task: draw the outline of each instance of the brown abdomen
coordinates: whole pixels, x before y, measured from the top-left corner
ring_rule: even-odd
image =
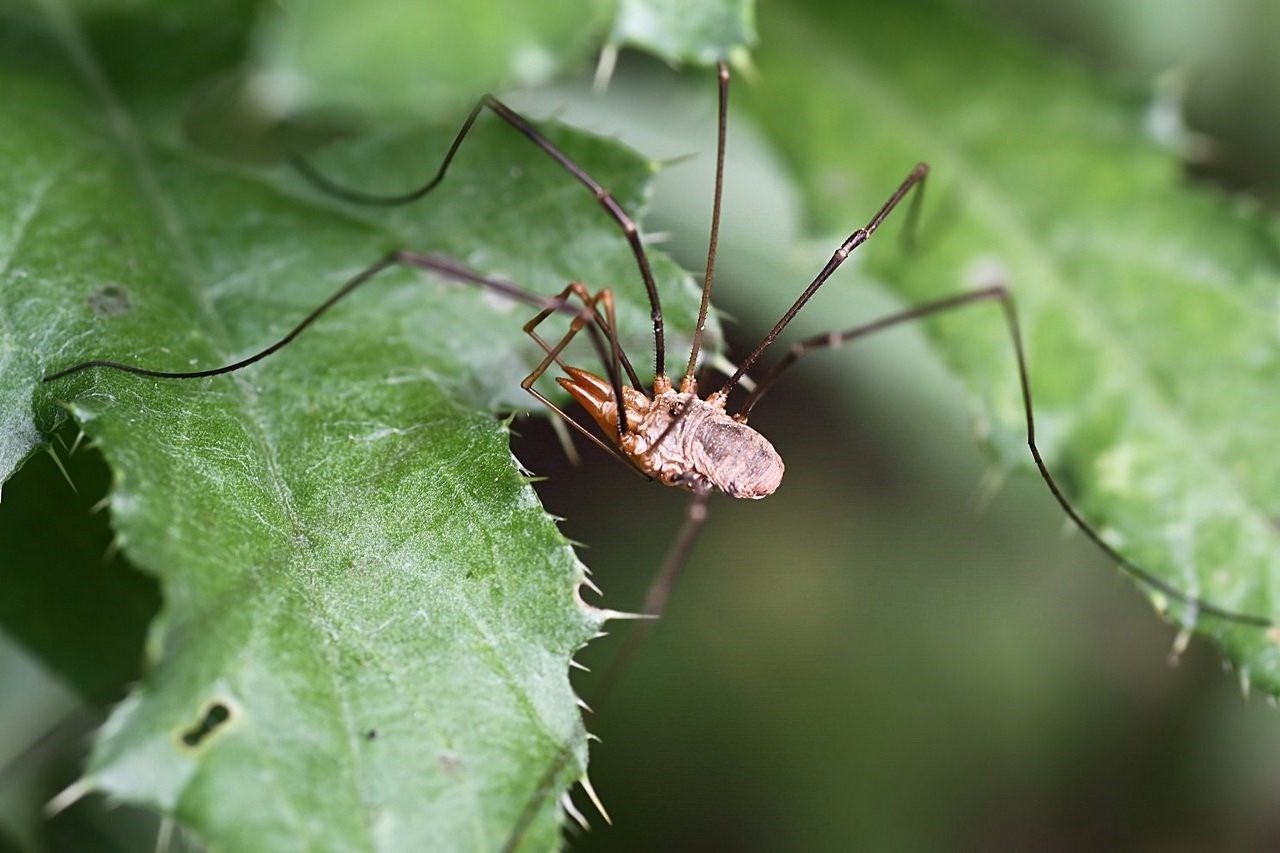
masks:
[[[783,461],[771,444],[760,434],[748,426],[723,415],[702,422],[690,441],[692,461],[699,472],[725,493],[735,498],[758,499],[773,493],[779,487],[784,471]]]

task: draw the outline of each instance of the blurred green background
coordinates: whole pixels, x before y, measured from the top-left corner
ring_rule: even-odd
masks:
[[[574,836],[574,849],[1280,849],[1280,734],[1274,710],[1246,699],[1209,649],[1193,641],[1176,666],[1167,664],[1176,634],[1080,536],[1063,537],[1063,517],[1039,481],[1023,475],[996,485],[972,436],[963,399],[914,334],[906,333],[798,369],[752,417],[788,461],[787,479],[780,493],[760,503],[713,502],[711,522],[665,618],[612,699],[593,718],[592,776],[617,826]],[[1128,93],[1186,97],[1188,177],[1280,200],[1280,7],[1264,0],[1033,4],[1004,0],[970,0],[971,14],[997,20],[1066,62],[1084,63]],[[682,516],[682,497],[626,476],[589,449],[580,468],[568,465],[545,421],[521,419],[516,453],[530,469],[549,478],[538,489],[568,536],[590,545],[583,555],[614,608],[634,608]],[[32,811],[70,781],[97,714],[10,641],[0,654],[0,837],[27,838]],[[726,325],[731,347],[741,353],[775,317],[774,309],[740,298],[772,278],[783,293],[801,284],[781,260],[800,214],[783,172],[745,123],[734,123],[718,303],[735,320]],[[704,71],[677,75],[647,60],[625,57],[607,98],[599,102],[572,86],[545,97],[572,121],[619,134],[655,158],[711,148],[712,77]],[[87,512],[107,486],[100,462],[81,453],[74,495],[48,458],[34,459],[6,488],[0,515],[0,553],[70,547],[68,528],[86,552],[105,553],[110,537],[105,516]],[[672,231],[669,247],[692,270],[701,266],[710,193],[708,156],[664,172],[647,229]],[[144,849],[155,839],[145,815],[90,800],[65,812],[40,832],[53,849]],[[618,644],[613,639],[593,644],[582,660],[601,670]],[[117,559],[107,561],[113,583],[140,584]],[[868,291],[863,318],[893,304]],[[834,26],[858,26],[834,3],[827,13]],[[85,691],[110,698],[121,675]],[[694,120],[672,122],[673,102],[687,105]],[[832,319],[809,316],[805,330],[826,330]],[[92,644],[97,634],[88,626],[75,638]]]

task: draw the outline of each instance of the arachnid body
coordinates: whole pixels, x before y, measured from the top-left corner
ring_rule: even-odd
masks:
[[[713,395],[704,401],[692,390],[675,391],[668,382],[655,387],[652,399],[630,386],[623,386],[623,403],[626,410],[627,431],[619,436],[617,406],[607,381],[580,368],[569,367],[567,377],[557,377],[557,382],[572,395],[639,470],[665,484],[697,492],[715,488],[734,498],[759,499],[772,494],[781,483],[785,465],[778,453],[763,435],[725,413],[725,397]]]

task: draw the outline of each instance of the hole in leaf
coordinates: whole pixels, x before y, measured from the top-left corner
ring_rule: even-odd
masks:
[[[118,316],[128,313],[132,308],[128,292],[123,286],[115,283],[107,282],[95,289],[87,298],[87,303],[94,314],[99,317],[111,317]]]
[[[182,743],[189,747],[195,748],[231,718],[231,711],[226,705],[220,702],[216,702],[208,707],[200,721],[181,735]]]

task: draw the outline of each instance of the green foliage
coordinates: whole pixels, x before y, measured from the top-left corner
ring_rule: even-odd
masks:
[[[272,359],[234,376],[178,384],[97,372],[42,386],[40,376],[85,358],[110,357],[167,369],[207,367],[241,358],[273,340],[344,281],[395,246],[443,253],[547,295],[573,280],[617,289],[627,348],[643,366],[648,312],[629,251],[591,197],[508,126],[483,118],[442,188],[425,203],[385,212],[354,209],[317,194],[288,173],[218,160],[189,142],[219,88],[267,100],[268,122],[293,120],[298,109],[423,119],[322,151],[318,165],[342,182],[369,191],[401,192],[432,172],[469,104],[482,90],[537,83],[585,62],[614,12],[611,43],[641,46],[672,63],[738,56],[755,39],[751,4],[651,2],[528,4],[188,4],[47,1],[0,17],[0,478],[6,478],[71,416],[103,453],[115,480],[108,505],[121,553],[158,581],[164,604],[150,631],[147,673],[95,740],[88,785],[173,816],[218,847],[492,848],[501,844],[563,743],[573,747],[555,790],[585,769],[585,748],[565,667],[604,617],[574,598],[584,570],[508,454],[506,425],[491,414],[529,405],[517,386],[539,353],[519,332],[525,310],[408,270],[389,270]],[[865,218],[918,159],[935,166],[917,254],[894,252],[891,225],[840,274],[879,278],[912,302],[1002,280],[1016,291],[1029,345],[1042,448],[1080,507],[1122,551],[1193,595],[1250,614],[1274,612],[1277,460],[1268,443],[1280,370],[1273,326],[1280,240],[1274,220],[1176,185],[1174,160],[1142,136],[1138,106],[1098,95],[1094,84],[974,25],[939,3],[864,8],[835,34],[823,31],[840,9],[770,9],[760,83],[734,95],[787,158],[807,198],[813,231],[837,240]],[[51,573],[83,594],[38,606],[40,577],[21,576],[0,620],[88,697],[103,698],[134,670],[128,652],[155,593],[76,576],[74,563],[103,543],[86,538]],[[1028,465],[1010,347],[996,311],[977,307],[927,327],[946,361],[970,384],[983,433],[1003,465]],[[553,128],[552,138],[637,214],[652,169],[616,144]],[[1269,635],[1157,602],[1181,623],[1214,637],[1252,682],[1280,694],[1280,657]],[[130,626],[105,668],[36,619],[42,605],[94,633],[92,618],[114,615]],[[688,329],[697,306],[691,283],[665,256],[653,256],[670,330]],[[22,569],[26,518],[5,510],[0,541],[5,570]],[[560,819],[551,795],[538,803],[528,846],[553,847]]]
[[[357,14],[345,0],[323,0],[269,10],[256,43],[262,68],[257,84],[274,106],[290,112],[304,106],[339,106],[364,112],[397,112],[410,115],[434,114],[443,108],[456,107],[460,96],[473,98],[483,91],[542,84],[588,57],[606,28],[613,5],[605,0],[548,0],[534,3],[512,0],[478,3],[405,3],[400,0],[378,0],[362,3]]]
[[[1280,416],[1280,352],[1274,332],[1275,295],[1280,284],[1280,232],[1274,219],[1239,202],[1179,186],[1176,161],[1145,135],[1139,106],[1099,95],[1093,83],[951,12],[945,3],[867,5],[837,36],[823,29],[831,10],[768,13],[760,87],[742,90],[761,126],[786,156],[808,200],[812,226],[834,244],[868,217],[918,159],[932,164],[918,253],[906,256],[892,245],[897,228],[891,224],[850,263],[916,302],[1000,281],[1015,292],[1030,359],[1040,447],[1075,502],[1118,549],[1186,593],[1234,611],[1275,617],[1280,576],[1275,515],[1280,459],[1272,450],[1274,421]],[[942,356],[973,391],[978,428],[1004,466],[1030,467],[1010,341],[995,306],[969,308],[927,326]],[[1217,641],[1245,679],[1271,694],[1280,693],[1280,647],[1269,632],[1205,616],[1148,590],[1160,611]]]
[[[692,3],[685,0],[621,0],[609,41],[616,45],[633,45],[649,51],[673,64],[688,62],[707,64],[732,56],[745,57],[745,50],[755,43],[754,4],[749,0],[698,0]]]
[[[85,777],[90,787],[173,815],[208,841],[236,849],[301,846],[400,849],[500,846],[564,743],[574,747],[556,789],[584,771],[585,747],[567,671],[570,656],[599,628],[604,615],[576,600],[584,569],[543,510],[507,448],[507,429],[491,412],[529,404],[517,387],[537,351],[520,331],[526,310],[404,269],[386,272],[279,355],[244,373],[201,381],[163,382],[97,371],[42,385],[41,376],[86,358],[114,358],[173,370],[227,363],[270,343],[349,277],[398,245],[442,253],[547,294],[571,279],[617,288],[630,350],[646,352],[647,313],[631,253],[593,198],[518,134],[494,119],[481,122],[432,202],[390,213],[352,209],[317,194],[289,173],[252,171],[202,155],[183,142],[184,93],[139,74],[124,17],[76,19],[66,8],[50,4],[0,20],[1,234],[0,460],[5,477],[70,414],[105,456],[115,479],[109,502],[117,543],[134,564],[158,579],[165,604],[147,644],[150,670],[101,730]],[[462,117],[446,114],[430,125],[344,146],[321,160],[339,179],[370,188],[402,188],[436,165]],[[617,145],[566,132],[552,136],[633,211],[640,212],[651,168]],[[657,254],[653,263],[673,323],[689,325],[698,300],[687,276]],[[197,57],[174,57],[176,87],[216,72],[243,36],[230,31]],[[554,794],[539,801],[526,840],[534,848],[554,845],[561,819]],[[22,635],[76,684],[79,661],[30,631]],[[165,19],[180,45],[192,44],[203,17]]]

